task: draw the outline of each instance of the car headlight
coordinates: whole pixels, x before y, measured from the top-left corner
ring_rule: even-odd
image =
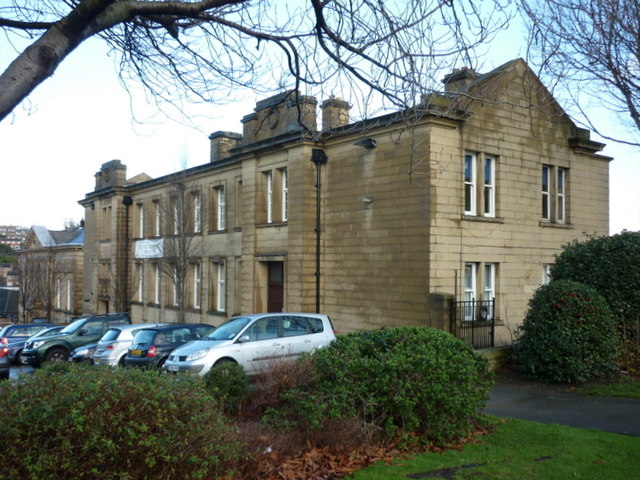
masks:
[[[35,349],[40,347],[40,346],[46,342],[42,341],[35,341],[33,344],[33,348]]]
[[[193,361],[198,360],[204,357],[209,353],[210,349],[209,348],[205,348],[193,352],[186,357],[186,361]]]
[[[85,356],[89,353],[89,349],[85,349],[87,348],[79,350],[74,353],[75,356]]]

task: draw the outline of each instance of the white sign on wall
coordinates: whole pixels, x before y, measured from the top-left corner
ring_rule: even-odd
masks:
[[[135,242],[135,259],[155,258],[159,258],[163,257],[163,239],[153,239],[151,240],[140,240]]]

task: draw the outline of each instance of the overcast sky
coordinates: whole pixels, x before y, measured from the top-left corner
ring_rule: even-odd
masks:
[[[95,174],[105,162],[118,158],[126,165],[128,178],[143,172],[155,177],[208,162],[209,149],[208,134],[218,130],[242,132],[241,118],[252,111],[258,98],[248,92],[243,102],[222,107],[210,106],[193,108],[194,115],[204,113],[209,117],[197,120],[198,129],[158,117],[141,118],[145,111],[139,104],[134,110],[140,114],[142,124],[132,121],[129,96],[119,84],[113,62],[99,40],[91,40],[82,45],[63,62],[54,76],[39,86],[29,99],[28,109],[21,106],[9,117],[0,123],[0,154],[2,161],[2,205],[0,209],[0,225],[43,225],[52,230],[61,229],[67,219],[77,222],[83,218],[84,212],[77,202],[94,188]],[[640,152],[636,149],[609,144],[602,153],[616,158],[610,165],[610,234],[624,230],[640,230]],[[517,52],[507,52],[490,59],[487,68],[492,68],[518,56]],[[0,50],[0,68],[4,69],[13,57],[13,52],[3,46]]]

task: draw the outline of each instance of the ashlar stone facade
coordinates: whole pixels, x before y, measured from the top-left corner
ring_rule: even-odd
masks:
[[[586,234],[608,234],[608,158],[597,153],[604,148],[570,120],[523,61],[518,59],[484,75],[464,68],[444,78],[445,93],[426,95],[415,109],[350,124],[349,104],[334,97],[321,103],[321,130],[316,127],[317,100],[290,91],[265,100],[243,119],[243,133],[217,132],[211,135],[211,159],[206,164],[154,180],[142,175],[127,181],[126,168],[119,160],[105,163],[96,175],[96,188],[79,202],[86,208],[85,273],[84,297],[94,312],[130,309],[134,321],[183,320],[217,324],[235,314],[270,311],[319,311],[330,315],[338,332],[402,325],[430,325],[452,331],[448,306],[452,300],[495,299],[496,344],[510,343],[512,331],[522,321],[529,298],[545,279],[550,264],[563,245]],[[166,257],[182,258],[184,274],[175,265],[168,269]],[[185,285],[183,297],[177,292],[176,283]]]

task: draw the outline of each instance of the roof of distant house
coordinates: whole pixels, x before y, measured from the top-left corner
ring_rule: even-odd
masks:
[[[84,244],[84,230],[80,229],[71,231],[66,230],[64,231],[52,231],[41,225],[33,225],[31,229],[42,247],[49,247],[63,245],[73,245],[77,244],[80,245]]]

